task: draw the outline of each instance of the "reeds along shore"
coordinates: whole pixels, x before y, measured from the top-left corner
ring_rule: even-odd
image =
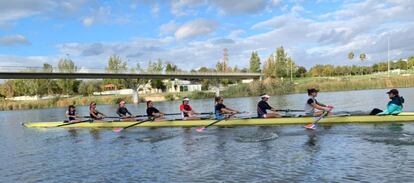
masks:
[[[339,91],[360,90],[369,89],[392,88],[403,88],[414,87],[414,75],[409,75],[407,76],[377,77],[373,76],[349,77],[339,77],[303,78],[292,81],[283,81],[279,79],[266,79],[262,81],[257,81],[247,84],[240,84],[228,87],[226,90],[220,93],[225,97],[240,97],[257,96],[263,93],[266,93],[270,95],[281,95],[295,93],[303,93],[309,88],[318,88],[322,91]],[[119,100],[126,100],[127,103],[132,103],[132,97],[129,95],[115,95],[113,96],[91,96],[87,97],[81,96],[77,96],[69,98],[57,98],[49,100],[23,101],[12,101],[4,100],[0,101],[0,110],[11,110],[32,109],[36,109],[58,107],[66,107],[69,105],[85,106],[94,101],[99,104],[117,104]],[[169,93],[157,94],[164,100],[177,100],[185,96],[195,99],[213,98],[215,93],[209,92],[188,92],[186,93]],[[145,101],[148,96],[140,96],[140,102]]]

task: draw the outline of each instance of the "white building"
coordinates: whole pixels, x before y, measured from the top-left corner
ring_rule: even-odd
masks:
[[[175,80],[163,80],[164,83],[167,87],[167,92],[182,92],[191,91],[189,92],[197,91],[201,91],[202,84],[192,84],[191,81],[185,80],[173,79]]]

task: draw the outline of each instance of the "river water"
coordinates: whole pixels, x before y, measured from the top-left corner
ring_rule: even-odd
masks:
[[[343,125],[323,126],[314,131],[307,131],[301,125],[291,126],[250,127],[221,128],[211,127],[203,133],[196,132],[194,128],[161,128],[157,129],[139,128],[130,129],[118,134],[106,129],[65,129],[61,128],[45,129],[30,129],[22,127],[20,123],[30,121],[56,121],[63,120],[64,108],[35,110],[7,111],[0,112],[0,182],[414,182],[414,124],[385,124]],[[356,91],[320,93],[319,101],[334,105],[336,110],[369,110],[375,107],[383,108],[388,100],[384,90]],[[284,96],[272,97],[269,102],[277,108],[302,109],[306,97],[304,93]],[[225,99],[225,104],[241,111],[255,111],[258,97]],[[399,90],[406,100],[405,111],[414,111],[414,88]],[[210,112],[213,107],[213,100],[195,100],[190,102],[198,112]],[[179,102],[161,102],[155,105],[164,112],[177,112]],[[114,115],[117,106],[104,105],[97,108],[108,115]],[[135,114],[144,114],[145,104],[127,106]],[[87,107],[78,107],[78,112],[83,115],[87,115]]]

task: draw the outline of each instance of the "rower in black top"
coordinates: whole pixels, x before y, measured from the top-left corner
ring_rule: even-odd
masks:
[[[153,106],[155,104],[151,101],[147,101],[147,110],[146,110],[148,118],[161,119],[165,118],[164,117],[164,113],[160,112],[158,109]]]
[[[76,113],[76,109],[74,105],[69,105],[68,107],[68,111],[66,111],[66,117],[68,117],[68,121],[71,123],[75,122],[79,122],[80,120],[75,119],[78,117],[79,117]]]
[[[224,102],[224,98],[222,96],[218,96],[216,97],[215,98],[215,108],[214,106],[215,112],[215,119],[218,120],[222,120],[226,118],[225,114],[233,115],[241,112],[238,111],[227,107],[222,103]]]
[[[132,115],[126,107],[125,104],[127,103],[123,100],[122,99],[119,103],[119,108],[118,108],[116,113],[122,118],[124,118],[131,117]]]
[[[90,118],[94,120],[101,120],[105,117],[107,116],[97,110],[96,108],[96,104],[95,102],[91,102],[89,108],[89,110]]]
[[[261,100],[262,101],[258,102],[257,109],[257,113],[259,118],[272,118],[281,117],[276,111],[276,109],[270,106],[267,101],[269,100],[270,96],[266,94],[262,94],[261,96]],[[269,110],[270,110],[270,112],[266,111]]]
[[[127,103],[123,100],[122,99],[119,103],[119,107],[116,112],[122,120],[123,121],[132,121],[136,120],[132,117],[132,115],[126,107],[125,104]]]

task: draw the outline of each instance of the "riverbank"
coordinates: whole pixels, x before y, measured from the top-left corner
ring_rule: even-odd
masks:
[[[269,79],[262,81],[257,81],[247,84],[241,84],[230,86],[226,90],[221,92],[221,95],[228,98],[233,97],[239,97],[258,96],[263,93],[266,93],[270,95],[280,95],[298,93],[305,93],[308,88],[317,88],[324,92],[333,91],[363,90],[368,89],[395,88],[403,88],[414,87],[414,75],[392,75],[391,77],[387,77],[387,75],[366,75],[362,76],[327,77],[300,78],[296,79],[292,82],[291,81],[273,80]],[[71,104],[79,106],[89,105],[90,101],[94,101],[98,104],[117,104],[121,99],[126,101],[128,103],[132,103],[132,97],[129,95],[112,95],[110,96],[76,96],[68,98],[58,98],[47,100],[25,101],[12,101],[4,100],[0,101],[0,110],[10,110],[33,109],[60,107],[66,107]],[[192,99],[198,99],[213,98],[216,93],[208,92],[185,92],[181,93],[162,93],[143,95],[139,96],[140,103],[148,100],[159,101],[178,100],[186,96]]]
[[[83,106],[87,106],[93,101],[99,104],[117,104],[120,100],[124,100],[128,103],[133,103],[132,95],[109,95],[105,96],[75,96],[67,98],[57,98],[46,100],[22,101],[18,101],[0,100],[0,111],[9,110],[37,109],[45,108],[62,107],[66,107],[70,105]],[[186,96],[187,96],[193,99],[198,99],[211,98],[215,96],[215,94],[211,92],[184,92],[180,93],[161,93],[141,95],[139,97],[139,102],[144,102],[148,100],[151,100],[156,102],[161,101],[173,100],[177,100]]]
[[[298,93],[305,93],[308,88],[318,88],[321,92],[340,91],[363,90],[370,89],[393,88],[405,88],[414,87],[414,75],[393,75],[389,77],[383,74],[383,75],[348,76],[340,77],[324,77],[302,78],[294,80],[293,82],[289,81],[274,80],[268,79],[261,82],[257,81],[249,84],[241,84],[229,87],[227,90],[222,92],[223,97],[237,97],[258,96],[264,93],[271,95],[280,95]]]

